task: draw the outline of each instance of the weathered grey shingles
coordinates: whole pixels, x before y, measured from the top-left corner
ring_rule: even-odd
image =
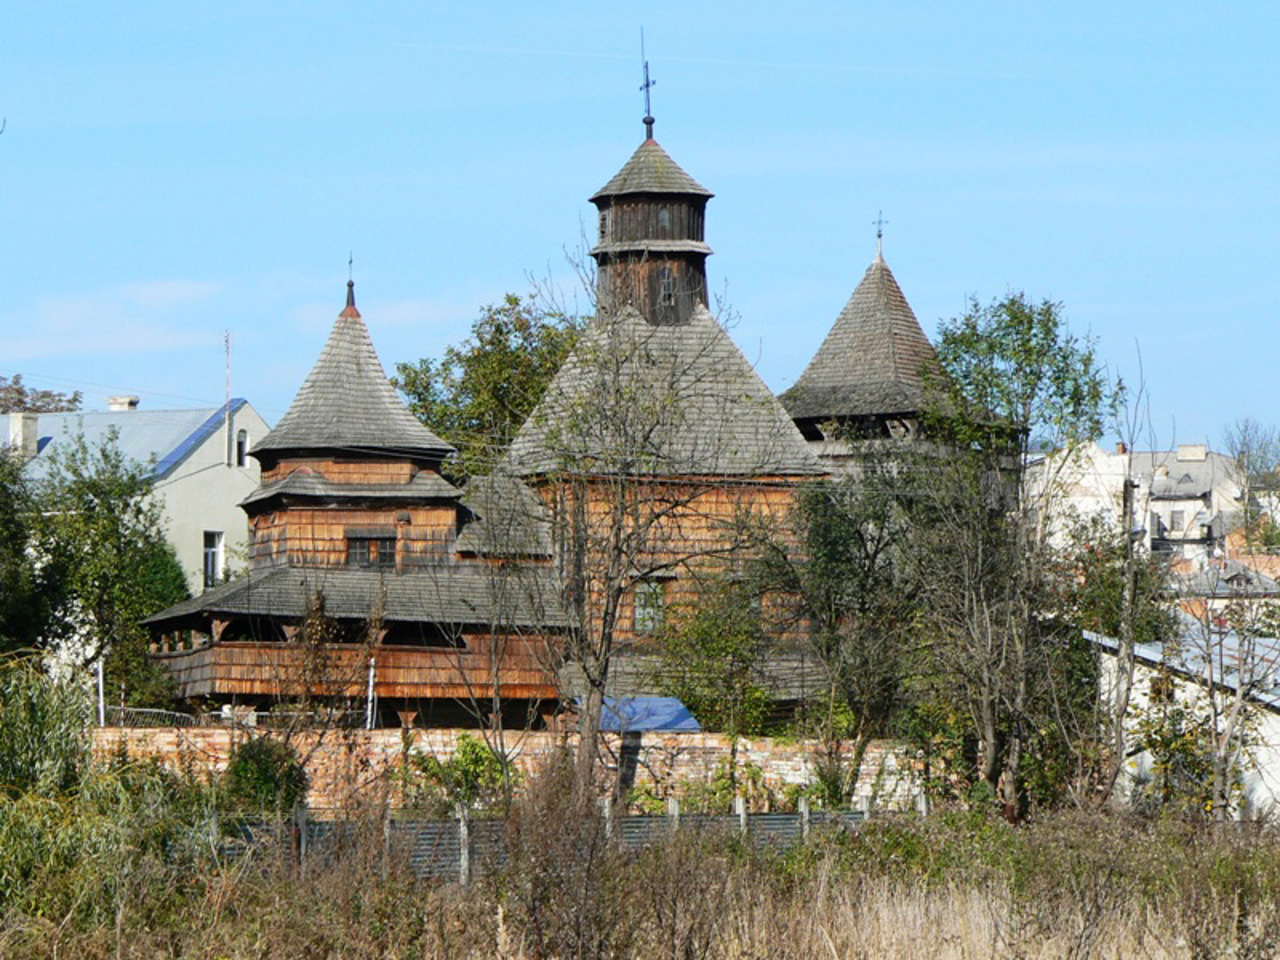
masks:
[[[458,537],[456,548],[459,553],[495,557],[550,557],[553,551],[550,511],[536,495],[518,479],[500,474],[470,478],[461,501],[473,515]]]
[[[935,358],[935,353],[886,263],[877,255],[819,349],[799,379],[780,399],[794,419],[818,419],[918,412],[922,404],[924,365]]]
[[[276,567],[255,571],[155,615],[144,622],[168,625],[213,616],[269,616],[296,620],[306,614],[309,599],[322,591],[327,615],[339,619],[368,619],[380,610],[385,620],[467,624],[503,623],[528,627],[558,627],[564,623],[551,566],[526,565],[512,575],[489,565],[442,564],[437,568],[420,568],[400,573],[361,568],[320,568]]]
[[[714,195],[690,176],[652,139],[646,139],[624,166],[610,181],[590,198],[593,203],[602,198],[631,194],[692,194],[709,198]]]
[[[395,452],[440,459],[454,449],[421,424],[405,407],[388,380],[373,347],[366,327],[350,296],[347,308],[342,311],[320,356],[289,409],[277,426],[254,448],[254,452],[312,449],[351,449]]]
[[[409,483],[387,484],[346,484],[331,482],[321,475],[301,468],[289,474],[281,480],[261,486],[241,502],[241,507],[277,496],[304,497],[325,500],[362,500],[395,501],[399,503],[457,500],[462,492],[432,470],[423,470]]]
[[[687,476],[809,475],[823,472],[784,409],[706,308],[697,309],[688,325],[650,326],[636,310],[628,309],[596,318],[558,373],[537,408],[521,428],[506,457],[505,470],[520,477],[560,472]]]

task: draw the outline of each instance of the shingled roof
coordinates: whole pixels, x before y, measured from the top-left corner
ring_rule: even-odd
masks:
[[[936,355],[887,264],[877,255],[817,352],[796,383],[780,396],[783,404],[794,419],[829,419],[919,412],[923,401],[923,369]]]
[[[499,620],[512,626],[559,627],[566,622],[551,566],[531,564],[519,569],[520,590],[512,586],[509,572],[500,577],[491,566],[459,564],[388,573],[362,568],[305,568],[285,566],[256,570],[146,619],[146,625],[178,627],[199,624],[210,616],[267,616],[298,620],[308,613],[308,602],[318,590],[324,594],[326,615],[338,619],[367,619],[377,610],[386,621],[430,622],[457,625],[490,623]]]
[[[589,326],[510,446],[503,465],[506,472],[524,477],[561,472],[672,476],[762,476],[811,475],[823,472],[784,409],[719,324],[704,307],[698,306],[687,325],[651,326],[632,308],[600,316]]]
[[[710,198],[714,194],[699,184],[680,167],[663,149],[656,141],[651,138],[645,140],[619,172],[603,187],[589,199],[595,203],[602,199],[630,194],[677,194],[694,195]]]
[[[354,303],[353,283],[349,282],[346,308],[339,315],[323,351],[284,417],[250,452],[262,459],[274,459],[288,451],[315,450],[355,450],[440,460],[455,449],[427,429],[407,409],[391,385],[376,354],[366,327]]]

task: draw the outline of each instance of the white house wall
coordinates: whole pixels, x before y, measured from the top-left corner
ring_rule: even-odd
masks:
[[[1274,817],[1280,813],[1280,713],[1259,702],[1252,702],[1249,707],[1249,745],[1239,764],[1243,803],[1238,815]],[[1136,665],[1133,686],[1126,718],[1126,731],[1130,738],[1135,737],[1139,718],[1150,709],[1150,684],[1159,674],[1159,667],[1141,660]],[[1131,795],[1136,779],[1150,776],[1153,759],[1147,752],[1130,757],[1119,789],[1124,796]],[[1104,650],[1101,659],[1101,691],[1105,702],[1111,702],[1117,660],[1112,653]],[[1201,686],[1185,678],[1175,682],[1175,695],[1181,703],[1193,706],[1207,694]],[[1226,691],[1222,695],[1227,698],[1231,692]]]
[[[194,449],[166,476],[155,482],[154,494],[164,510],[168,538],[174,547],[193,595],[203,591],[204,537],[205,531],[218,531],[224,534],[224,568],[236,569],[246,566],[248,539],[247,518],[238,504],[258,487],[260,473],[258,461],[246,455],[244,467],[235,465],[235,438],[240,429],[247,431],[249,448],[268,433],[267,423],[246,403],[233,413],[231,419],[231,455],[229,460],[226,428],[220,428]]]

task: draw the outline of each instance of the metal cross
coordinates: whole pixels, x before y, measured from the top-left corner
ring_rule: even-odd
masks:
[[[639,89],[645,94],[645,114],[644,121],[646,128],[646,139],[652,139],[654,119],[651,112],[650,93],[651,88],[656,85],[656,81],[650,79],[649,70],[649,65],[645,56],[644,37],[643,26],[641,32],[641,46],[644,82]]]
[[[878,211],[878,219],[872,223],[877,227],[876,233],[877,243],[877,256],[882,255],[882,246],[883,226],[889,222],[883,218],[883,210]]]

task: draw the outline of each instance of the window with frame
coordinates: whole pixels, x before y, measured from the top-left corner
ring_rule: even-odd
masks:
[[[248,441],[248,434],[246,429],[240,429],[237,434],[236,438],[235,455],[235,463],[237,467],[245,467],[247,463]]]
[[[396,563],[396,538],[392,536],[347,536],[347,565],[379,568],[394,567]]]
[[[1183,531],[1185,524],[1185,518],[1184,511],[1180,510],[1172,510],[1170,516],[1170,528],[1174,531]]]
[[[660,295],[659,300],[661,306],[672,306],[675,302],[675,280],[673,272],[668,267],[661,267],[659,274]]]
[[[649,635],[657,632],[663,623],[664,611],[664,596],[662,582],[655,580],[644,580],[637,583],[634,589],[634,609],[633,616],[635,633],[639,635]]]
[[[224,535],[222,531],[204,531],[203,538],[203,586],[207,588],[215,586],[223,579],[224,556]]]

